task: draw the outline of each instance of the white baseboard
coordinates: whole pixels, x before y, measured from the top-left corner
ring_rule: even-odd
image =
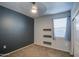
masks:
[[[1,57],[3,57],[11,54],[18,51],[23,49],[32,45],[33,43],[29,45],[18,49],[11,52],[5,54],[1,54]]]

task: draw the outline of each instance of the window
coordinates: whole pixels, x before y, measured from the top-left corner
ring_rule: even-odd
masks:
[[[65,36],[66,28],[67,18],[61,18],[57,19],[54,19],[54,33],[55,37],[64,37]]]

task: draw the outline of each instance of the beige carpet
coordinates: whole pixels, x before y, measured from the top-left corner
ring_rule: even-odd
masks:
[[[15,52],[9,55],[6,56],[8,57],[70,57],[69,53],[57,50],[45,47],[33,44],[31,46],[27,47],[22,50]]]

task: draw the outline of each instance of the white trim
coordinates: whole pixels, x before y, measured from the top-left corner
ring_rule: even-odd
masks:
[[[8,53],[4,54],[0,54],[1,55],[3,56],[0,56],[1,57],[3,57],[11,54],[18,51],[23,49],[32,45],[33,43],[29,45],[18,49]]]

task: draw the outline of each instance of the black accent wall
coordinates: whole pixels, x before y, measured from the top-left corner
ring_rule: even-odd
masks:
[[[17,12],[4,7],[0,6],[0,54],[4,54],[12,51],[20,48],[28,45],[34,42],[34,20],[30,17],[29,17]],[[6,44],[6,49],[5,47]]]

